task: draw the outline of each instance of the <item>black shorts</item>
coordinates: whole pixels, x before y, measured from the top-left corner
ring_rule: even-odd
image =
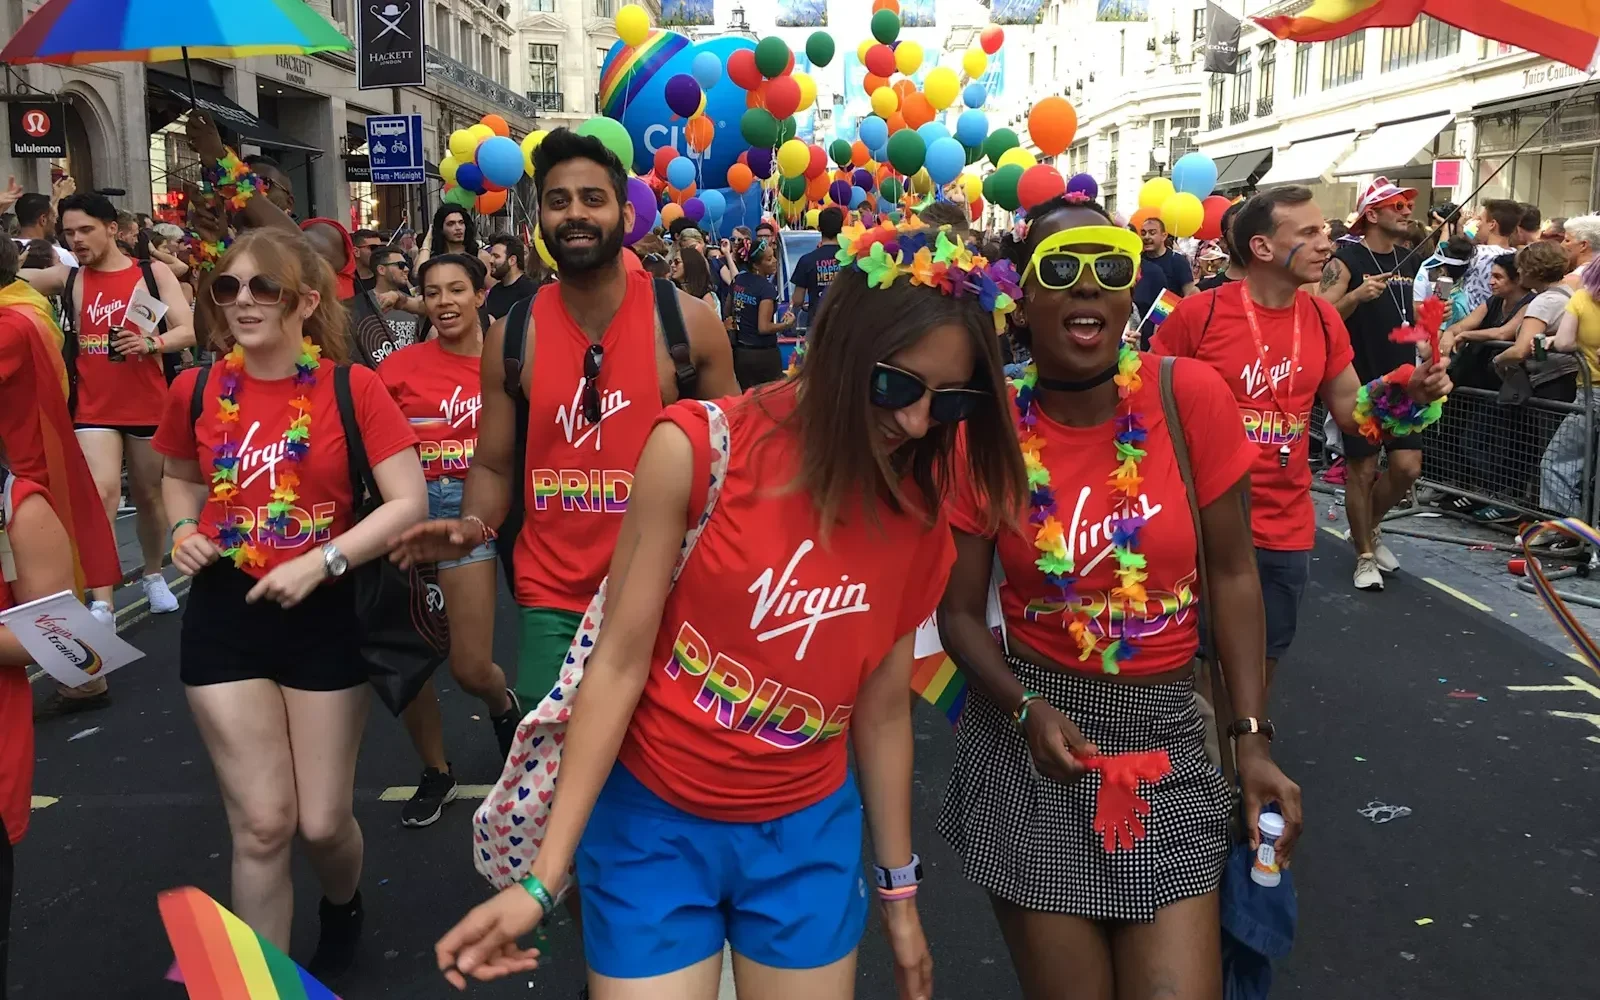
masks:
[[[1342,434],[1344,454],[1347,460],[1360,460],[1376,456],[1382,451],[1423,451],[1423,436],[1419,434],[1392,438],[1377,444],[1373,444],[1360,434]]]
[[[785,376],[780,349],[776,347],[748,347],[736,345],[733,352],[736,377],[741,390],[781,380]]]
[[[157,425],[120,425],[98,424],[74,423],[74,431],[93,430],[104,430],[117,432],[134,438],[147,440],[153,438],[157,432]]]
[[[354,585],[348,578],[323,584],[299,604],[289,610],[267,600],[247,605],[245,596],[258,580],[227,562],[217,562],[200,573],[192,581],[182,623],[180,642],[180,679],[188,687],[259,678],[270,680],[283,687],[313,691],[343,690],[365,684],[369,676],[360,652],[361,627],[356,612]]]
[[[1265,612],[1266,659],[1279,660],[1290,646],[1297,630],[1298,611],[1308,585],[1311,550],[1281,551],[1256,548],[1256,556]]]

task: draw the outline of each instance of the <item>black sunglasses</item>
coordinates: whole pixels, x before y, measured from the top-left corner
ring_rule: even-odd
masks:
[[[274,305],[281,302],[284,294],[283,286],[272,278],[262,274],[252,275],[245,284],[235,275],[226,273],[215,276],[210,287],[210,295],[214,303],[221,306],[233,304],[238,301],[242,288],[248,287],[251,301],[258,305]]]
[[[601,400],[596,381],[598,377],[603,357],[603,347],[599,344],[591,344],[584,356],[584,380],[582,390],[582,402],[585,419],[591,424],[597,424],[601,417]]]
[[[879,362],[874,367],[871,385],[870,401],[875,406],[890,410],[899,410],[914,405],[931,392],[929,412],[930,418],[939,423],[958,423],[966,419],[977,405],[988,393],[978,389],[968,388],[932,389],[916,374]]]

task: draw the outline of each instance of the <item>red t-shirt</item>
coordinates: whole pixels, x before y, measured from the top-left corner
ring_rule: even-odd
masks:
[[[1309,550],[1315,545],[1316,517],[1309,493],[1311,478],[1307,429],[1314,400],[1323,385],[1353,363],[1354,356],[1345,324],[1331,304],[1304,291],[1297,293],[1293,309],[1267,309],[1252,301],[1265,355],[1258,353],[1243,306],[1246,282],[1234,282],[1208,293],[1186,299],[1159,328],[1150,348],[1156,353],[1196,358],[1219,372],[1235,396],[1247,438],[1258,447],[1251,477],[1252,526],[1255,545],[1263,549],[1285,551]],[[1300,355],[1292,377],[1295,316],[1299,315]],[[1290,448],[1286,465],[1280,449]]]
[[[229,438],[240,443],[239,493],[226,508],[226,515],[251,535],[267,556],[266,566],[247,570],[260,578],[274,567],[337,537],[353,524],[353,499],[344,434],[339,416],[333,382],[334,362],[323,358],[315,385],[308,391],[312,406],[309,454],[298,464],[299,484],[294,514],[300,529],[284,543],[265,527],[279,463],[285,452],[283,436],[295,415],[289,403],[302,392],[292,379],[260,380],[243,373],[239,394],[239,422],[227,425]],[[222,361],[210,373],[198,426],[190,425],[190,407],[197,370],[185,371],[173,382],[153,445],[157,452],[176,459],[198,459],[204,482],[211,483],[214,450],[224,440],[224,426],[218,418],[217,398],[221,387]],[[418,438],[374,371],[358,366],[350,366],[351,388],[363,440],[371,466],[417,444]],[[202,533],[216,541],[219,506],[208,499],[200,517]]]
[[[12,845],[20,842],[27,829],[30,817],[32,779],[34,768],[34,731],[32,719],[33,700],[25,666],[0,666],[0,817],[3,821],[7,838]],[[47,503],[51,499],[42,486],[26,480],[14,479],[11,483],[11,507],[14,512],[29,496],[43,496]],[[9,583],[0,574],[0,611],[8,610],[17,604]]]
[[[1135,656],[1121,664],[1122,675],[1149,675],[1176,668],[1191,660],[1197,650],[1197,545],[1188,502],[1159,397],[1159,357],[1143,354],[1142,387],[1131,403],[1147,431],[1146,456],[1138,465],[1144,480],[1138,507],[1147,519],[1136,550],[1148,561],[1147,605],[1142,611]],[[1111,536],[1116,500],[1106,481],[1115,469],[1115,420],[1088,429],[1057,424],[1040,411],[1035,433],[1045,441],[1040,458],[1050,472],[1062,524],[1067,527],[1068,550],[1076,565],[1078,608],[1089,617],[1101,651],[1123,634],[1124,608],[1111,606],[1110,593],[1118,584]],[[1244,439],[1229,392],[1218,375],[1202,364],[1180,360],[1174,373],[1175,393],[1190,455],[1199,505],[1204,508],[1232,487],[1249,469],[1257,449]],[[1073,620],[1036,565],[1035,530],[1026,510],[1019,512],[1020,529],[1003,532],[995,541],[1007,584],[999,590],[1007,630],[1066,669],[1098,674],[1103,670],[1100,654],[1083,660],[1066,627]],[[959,491],[949,515],[954,528],[970,534],[983,534],[984,518],[970,487]]]
[[[731,457],[718,505],[664,607],[646,687],[618,756],[632,774],[662,799],[696,816],[727,822],[767,822],[812,805],[838,789],[847,776],[846,731],[859,688],[899,638],[911,632],[936,608],[954,560],[953,539],[942,515],[932,526],[880,506],[878,528],[853,515],[822,541],[816,512],[807,493],[777,489],[796,475],[799,443],[789,431],[768,432],[794,408],[792,390],[720,400],[729,417]],[[660,417],[681,426],[695,448],[695,488],[689,506],[692,521],[702,512],[711,464],[706,412],[699,402],[688,401],[670,406]]]
[[[73,418],[78,425],[151,426],[160,420],[167,388],[161,354],[123,356],[122,362],[109,362],[110,328],[125,325],[126,311],[135,290],[144,284],[143,272],[136,263],[116,272],[103,272],[87,267],[80,268],[75,294],[79,297],[77,330],[78,354],[75,363],[78,374],[77,406]]]
[[[446,477],[465,478],[476,447],[479,412],[481,408],[480,358],[445,351],[438,340],[417,343],[389,355],[378,367],[378,373],[420,439],[420,456],[425,476],[430,480]]]

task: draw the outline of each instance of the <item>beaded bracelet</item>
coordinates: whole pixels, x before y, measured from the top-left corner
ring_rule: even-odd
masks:
[[[232,149],[226,149],[223,157],[216,161],[215,166],[203,165],[201,171],[202,183],[201,192],[219,194],[232,212],[240,212],[261,187],[261,181],[253,171],[239,159]]]
[[[1359,390],[1354,411],[1354,418],[1363,437],[1371,443],[1378,443],[1387,438],[1402,437],[1416,434],[1440,420],[1444,398],[1420,405],[1409,393],[1408,387],[1415,370],[1415,365],[1404,364],[1385,375],[1366,384]]]
[[[461,520],[471,522],[477,525],[481,533],[481,539],[480,544],[487,544],[496,540],[498,536],[497,532],[491,528],[478,516],[471,514],[462,516]]]

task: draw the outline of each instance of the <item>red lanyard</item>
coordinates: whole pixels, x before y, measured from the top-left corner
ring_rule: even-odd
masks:
[[[1266,348],[1260,332],[1254,306],[1250,296],[1247,282],[1240,281],[1241,296],[1244,313],[1251,331],[1254,345],[1266,379],[1268,389],[1280,412],[1292,418],[1295,414],[1283,401],[1278,392],[1266,354]],[[1301,349],[1301,331],[1297,292],[1291,307],[1293,315],[1292,351],[1289,370],[1287,374],[1288,392],[1292,398],[1295,379],[1298,371]]]

